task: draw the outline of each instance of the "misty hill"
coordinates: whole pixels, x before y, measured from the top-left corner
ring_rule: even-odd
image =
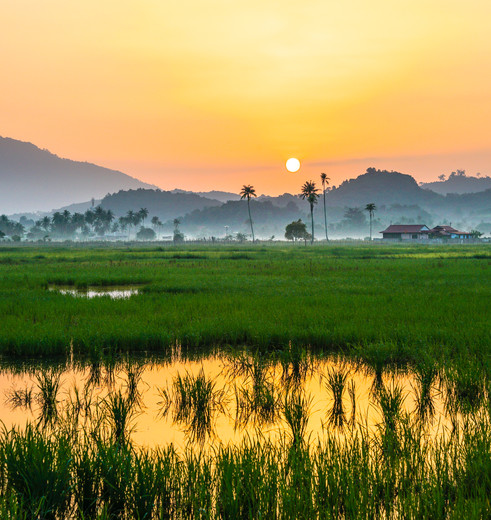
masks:
[[[183,216],[188,213],[206,208],[219,206],[223,203],[219,201],[205,198],[193,193],[174,192],[148,189],[139,189],[135,190],[121,191],[105,196],[100,204],[106,210],[110,209],[117,217],[123,216],[130,210],[137,211],[143,208],[148,209],[149,215],[149,219],[154,216],[158,216],[162,222]]]
[[[441,180],[436,182],[422,184],[421,187],[434,192],[445,195],[451,193],[460,194],[481,192],[486,190],[491,189],[491,177],[487,176],[483,177],[477,177],[467,176],[464,170],[457,170],[456,172],[452,172],[446,180],[444,175]]]
[[[173,193],[181,193],[190,194],[194,193],[200,196],[210,199],[217,200],[223,203],[230,201],[235,201],[240,200],[240,195],[235,193],[220,191],[215,190],[206,192],[195,192],[178,189],[175,189],[170,192]]]
[[[372,202],[377,205],[390,204],[416,205],[424,206],[431,205],[442,199],[441,195],[420,188],[412,176],[393,171],[378,170],[369,167],[366,172],[354,179],[346,180],[326,195],[330,205],[363,207],[368,203]]]
[[[184,232],[197,236],[209,236],[224,237],[227,227],[229,234],[241,233],[250,234],[250,227],[246,200],[231,201],[219,206],[195,211],[185,216],[182,220],[181,228]],[[305,220],[308,216],[305,211],[301,211],[293,202],[282,207],[275,205],[270,201],[259,201],[251,198],[250,205],[252,218],[256,235],[261,238],[268,238],[273,234],[278,238],[283,238],[286,225],[294,220],[301,218]],[[307,206],[303,209],[308,210]]]
[[[122,189],[155,188],[121,172],[84,162],[79,162],[61,158],[50,152],[39,148],[33,144],[12,139],[0,137],[0,213],[19,213],[27,211],[49,211],[56,207],[65,206],[74,202],[100,198],[107,193]]]

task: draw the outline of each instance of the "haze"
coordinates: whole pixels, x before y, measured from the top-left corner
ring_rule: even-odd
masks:
[[[0,135],[36,143],[64,157],[97,163],[118,170],[165,189],[180,188],[196,190],[222,189],[236,192],[243,183],[254,184],[260,193],[297,192],[305,179],[327,170],[333,184],[362,172],[369,166],[404,171],[420,181],[434,181],[439,174],[461,168],[490,175],[491,57],[491,5],[488,1],[417,0],[410,2],[348,0],[344,2],[259,1],[185,0],[160,2],[147,0],[65,2],[65,0],[3,2],[0,29],[2,80]],[[287,173],[283,164],[288,157],[299,157],[303,167],[295,174]]]

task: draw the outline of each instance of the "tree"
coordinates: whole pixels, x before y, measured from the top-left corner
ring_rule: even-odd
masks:
[[[135,220],[139,218],[138,217],[132,210],[128,210],[128,211],[126,215],[126,220],[128,228],[128,238],[130,238],[131,232],[131,227],[135,224]]]
[[[438,176],[438,179],[442,182],[444,182],[446,179],[446,175],[444,174],[442,174]]]
[[[141,208],[138,212],[139,217],[142,224],[144,224],[145,219],[148,217],[148,213],[149,213],[147,208]]]
[[[470,234],[472,238],[479,239],[483,234],[483,233],[475,229],[470,231]]]
[[[285,231],[285,239],[295,241],[298,240],[308,240],[311,236],[307,231],[306,224],[300,219],[292,222],[286,226]]]
[[[257,197],[254,187],[251,185],[243,185],[243,187],[240,193],[241,199],[241,200],[246,198],[247,199],[249,219],[251,229],[252,238],[253,244],[255,240],[253,226],[253,222],[251,217],[250,206],[250,198],[253,197]]]
[[[359,228],[366,225],[366,219],[361,208],[356,208],[348,207],[344,214],[345,221],[347,221],[347,226],[353,228]]]
[[[325,198],[327,186],[329,183],[330,178],[327,177],[326,173],[321,173],[320,178],[321,176],[322,185],[323,197],[324,213],[325,227],[326,241],[329,241],[328,236],[327,226],[326,205],[326,198]]]
[[[150,228],[146,228],[142,226],[138,232],[136,236],[138,240],[154,240],[156,236],[156,234],[154,230]]]
[[[373,216],[376,209],[376,205],[374,203],[370,203],[365,206],[365,210],[369,213],[370,225],[370,242],[372,239],[372,226]]]
[[[178,218],[173,219],[174,229],[174,233],[173,240],[175,244],[178,243],[182,243],[184,240],[184,234],[179,230],[179,226],[181,222],[182,221]]]
[[[315,182],[311,181],[307,181],[301,188],[301,195],[300,193],[301,198],[308,201],[310,205],[311,219],[311,244],[314,240],[314,227],[313,210],[314,206],[318,201],[319,195],[317,192],[320,190],[315,186]]]

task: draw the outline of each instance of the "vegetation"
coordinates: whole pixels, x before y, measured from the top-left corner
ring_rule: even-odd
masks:
[[[326,191],[328,187],[329,181],[330,179],[328,178],[326,173],[321,173],[322,190],[323,194],[324,219],[325,229],[326,241],[329,241],[328,234],[327,220],[326,209]]]
[[[247,199],[248,211],[249,216],[249,220],[251,228],[252,240],[254,244],[255,239],[254,235],[253,222],[251,217],[250,206],[250,201],[251,197],[257,197],[254,187],[250,185],[244,185],[240,193],[241,199]]]
[[[286,226],[285,231],[285,239],[294,241],[298,240],[304,240],[305,242],[311,238],[311,235],[307,231],[305,223],[301,219],[292,222]]]
[[[186,247],[79,247],[46,245],[3,247],[0,253],[0,353],[20,356],[68,355],[71,348],[76,355],[88,356],[95,351],[164,351],[179,343],[186,347],[249,345],[271,350],[292,343],[329,352],[383,352],[382,364],[389,358],[417,358],[424,352],[436,357],[455,357],[460,354],[485,358],[491,342],[488,310],[491,251],[489,245],[380,245],[338,246],[307,248],[282,245],[255,247],[245,245]],[[82,289],[125,285],[140,286],[140,293],[129,298],[117,300],[106,297],[88,299],[54,291],[59,285]]]
[[[317,204],[319,195],[318,194],[319,189],[315,187],[315,182],[311,181],[308,181],[302,186],[300,195],[302,199],[306,199],[310,205],[311,221],[311,244],[314,240],[314,216],[313,218],[314,205]]]
[[[132,441],[135,418],[143,407],[134,384],[142,374],[137,368],[119,388],[111,381],[107,398],[86,404],[91,392],[77,399],[72,396],[62,406],[55,420],[31,423],[0,432],[0,513],[3,518],[195,519],[254,518],[429,518],[442,520],[459,516],[475,520],[489,517],[491,481],[491,431],[489,395],[458,418],[453,430],[437,429],[428,421],[421,421],[416,411],[404,407],[407,394],[397,379],[398,369],[387,369],[384,382],[370,397],[381,418],[370,428],[361,417],[347,425],[344,421],[343,393],[355,367],[339,360],[327,370],[326,385],[330,412],[322,434],[314,438],[308,429],[314,401],[302,385],[276,386],[275,413],[265,415],[264,389],[272,383],[272,374],[278,366],[274,356],[238,354],[229,357],[233,381],[242,373],[245,386],[239,393],[257,397],[247,403],[258,422],[258,433],[235,444],[217,442],[205,447],[195,433],[208,429],[225,394],[202,370],[175,377],[166,399],[170,400],[167,411],[189,431],[190,443],[182,450],[164,440],[156,447],[143,447]],[[437,368],[439,390],[449,399],[455,399],[454,366]],[[484,387],[487,381],[474,372],[472,378],[459,380],[460,391]],[[300,351],[291,346],[280,353],[281,364],[294,364]],[[62,376],[59,370],[50,370],[40,378],[53,389]],[[261,434],[267,423],[283,433],[278,441]],[[109,359],[103,364],[106,377],[114,373],[115,367]],[[136,358],[123,361],[130,366],[140,366]],[[423,363],[419,369],[422,374],[428,366]],[[42,407],[41,416],[48,412]]]
[[[365,206],[365,210],[369,213],[370,225],[370,233],[369,238],[370,236],[370,242],[372,239],[372,227],[373,217],[376,209],[377,209],[375,204],[373,203],[369,203]]]

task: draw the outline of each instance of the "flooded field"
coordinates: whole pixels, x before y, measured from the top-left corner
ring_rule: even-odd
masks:
[[[160,248],[140,247],[8,249],[0,260],[0,419],[0,518],[19,519],[289,519],[489,518],[491,513],[491,384],[489,308],[491,256],[488,246],[449,247],[370,246],[354,247],[232,247]]]
[[[184,359],[177,353],[168,361],[138,358],[88,365],[35,368],[21,367],[14,369],[4,366],[0,374],[0,387],[3,393],[0,412],[5,428],[22,427],[27,421],[54,427],[58,421],[75,420],[78,427],[90,430],[102,421],[109,420],[116,404],[124,408],[126,433],[136,446],[155,448],[173,445],[179,450],[240,443],[245,439],[266,439],[274,443],[300,435],[311,444],[322,441],[327,434],[348,435],[358,428],[364,428],[370,436],[375,435],[383,425],[391,421],[421,427],[432,438],[451,434],[466,415],[478,412],[486,403],[484,388],[473,397],[454,395],[458,389],[451,373],[442,373],[435,368],[418,372],[407,370],[385,370],[378,374],[369,366],[340,358],[317,359],[302,350],[293,361],[243,354],[233,356],[215,355],[192,361]],[[298,414],[297,422],[290,416],[291,412]]]

